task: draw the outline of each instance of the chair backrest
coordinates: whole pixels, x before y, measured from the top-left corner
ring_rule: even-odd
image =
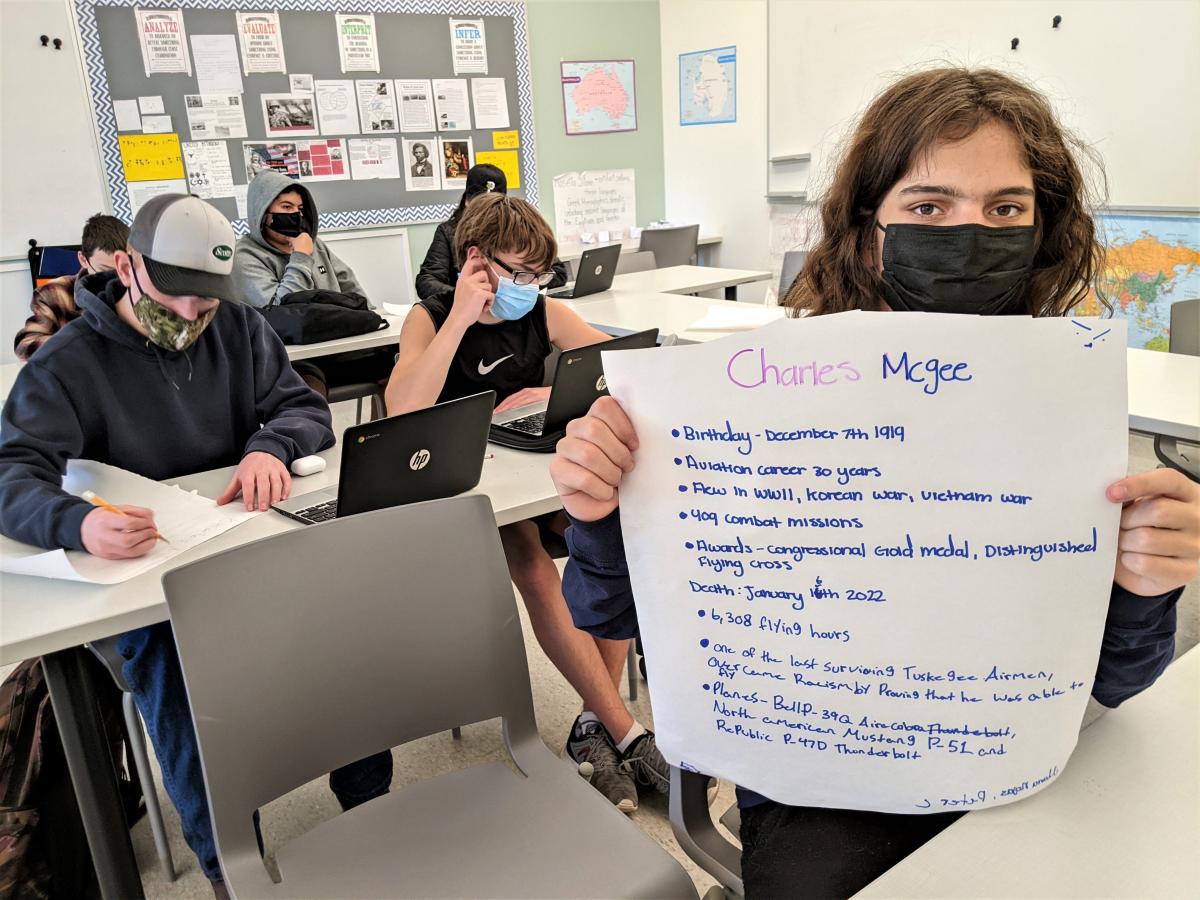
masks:
[[[1170,333],[1169,352],[1200,356],[1200,299],[1177,300],[1170,308]]]
[[[460,725],[503,716],[507,743],[520,765],[514,745],[537,733],[520,622],[493,513],[487,497],[475,495],[401,506],[300,528],[215,555],[166,573],[163,582],[196,730],[218,847],[223,860],[257,854],[251,817],[256,809],[315,777],[376,752]]]
[[[66,275],[76,275],[81,269],[76,253],[81,250],[81,245],[45,246],[37,244],[35,240],[31,239],[27,258],[30,270],[31,279],[35,288],[54,278]]]
[[[642,250],[630,253],[621,253],[615,271],[615,275],[651,270],[657,267],[655,255],[652,251]]]
[[[657,268],[694,264],[697,250],[699,224],[667,228],[647,228],[642,231],[639,250],[653,252]]]
[[[777,302],[781,302],[787,294],[796,278],[802,269],[809,251],[786,251],[782,263]]]

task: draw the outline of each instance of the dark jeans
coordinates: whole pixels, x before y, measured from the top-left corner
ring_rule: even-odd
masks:
[[[161,768],[164,786],[179,814],[185,840],[198,857],[204,874],[211,880],[221,879],[194,729],[174,640],[169,623],[161,623],[119,635],[118,649],[124,659],[123,673],[136,701]],[[387,792],[392,778],[392,756],[385,751],[343,767],[330,774],[330,786],[345,810]]]
[[[925,815],[906,815],[819,808],[791,807],[769,801],[741,809],[742,872],[747,900],[759,898],[843,898],[851,896],[962,816],[960,812]]]

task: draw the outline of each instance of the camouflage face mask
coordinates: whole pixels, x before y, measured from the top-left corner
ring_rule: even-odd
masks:
[[[192,346],[211,322],[219,307],[215,307],[192,321],[188,320],[162,305],[143,291],[134,268],[132,275],[140,295],[132,306],[135,316],[146,330],[148,339],[162,348],[173,351],[182,351]]]

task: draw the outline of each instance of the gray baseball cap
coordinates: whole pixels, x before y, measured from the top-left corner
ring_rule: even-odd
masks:
[[[233,263],[235,236],[229,221],[212,205],[194,196],[183,194],[165,194],[153,198],[141,207],[134,219],[129,236],[130,247],[142,254],[146,269],[155,287],[167,295],[207,297],[233,301],[238,299],[231,274]]]

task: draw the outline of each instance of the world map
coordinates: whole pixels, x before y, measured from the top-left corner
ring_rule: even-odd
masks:
[[[1078,315],[1107,315],[1096,293],[1096,287],[1113,307],[1113,316],[1127,320],[1129,347],[1165,351],[1169,349],[1170,307],[1174,301],[1200,297],[1200,217],[1177,217],[1108,215],[1098,218],[1098,229],[1107,248],[1105,267],[1088,297],[1073,312]]]
[[[636,107],[634,77],[634,65],[632,61],[561,62],[561,73],[566,131],[570,135],[636,130]]]
[[[680,120],[682,125],[694,125],[736,122],[736,47],[730,47],[680,54],[679,94],[680,98]]]

